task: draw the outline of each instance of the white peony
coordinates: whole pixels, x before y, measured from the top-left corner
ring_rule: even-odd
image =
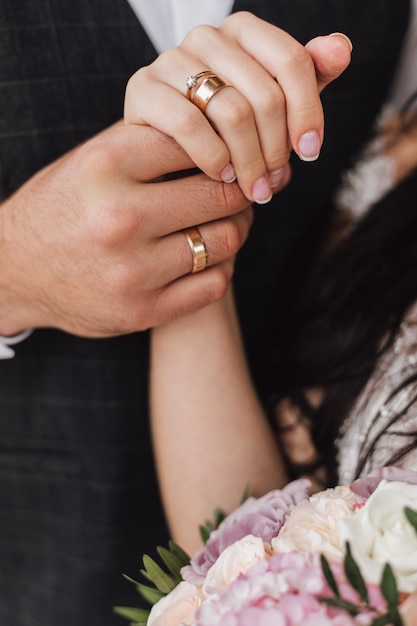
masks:
[[[339,486],[316,494],[298,504],[291,513],[286,523],[279,532],[278,536],[271,541],[272,548],[275,553],[288,552],[294,550],[303,553],[311,551],[322,553],[329,559],[342,561],[343,555],[343,544],[341,543],[338,524],[339,519],[351,516],[354,512],[355,496],[348,487]]]
[[[178,584],[169,594],[159,600],[152,608],[147,622],[147,626],[178,626],[182,624],[189,626],[193,623],[196,612],[201,603],[201,599],[198,588],[196,586],[183,581]]]
[[[211,567],[208,572],[203,587],[203,593],[207,596],[227,588],[234,579],[241,573],[246,573],[251,566],[265,558],[265,549],[263,539],[251,535],[247,535],[226,548]]]
[[[417,485],[383,480],[368,499],[365,505],[352,516],[340,521],[339,526],[342,543],[349,542],[353,556],[366,580],[379,585],[384,565],[389,563],[394,573],[400,591],[411,593],[417,591],[417,533],[404,514],[405,507],[417,510]]]

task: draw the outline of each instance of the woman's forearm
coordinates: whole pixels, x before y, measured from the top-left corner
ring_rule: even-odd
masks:
[[[251,494],[258,495],[272,488],[282,486],[287,480],[278,449],[251,380],[242,346],[232,298],[230,292],[224,300],[152,331],[151,399],[154,445],[162,496],[173,538],[188,550],[194,550],[199,544],[198,525],[211,517],[214,508],[219,507],[228,512],[237,506],[246,487],[250,489]]]

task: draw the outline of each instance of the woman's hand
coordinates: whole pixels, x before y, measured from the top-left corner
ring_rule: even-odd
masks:
[[[351,44],[345,35],[317,37],[304,46],[284,31],[246,12],[232,14],[219,28],[200,26],[191,31],[180,46],[161,54],[155,62],[135,73],[128,83],[125,102],[125,123],[148,124],[175,138],[199,168],[213,179],[231,182],[236,178],[245,196],[252,201],[264,203],[271,199],[272,191],[283,186],[289,179],[288,158],[293,148],[302,160],[311,161],[319,156],[324,134],[323,112],[319,94],[326,85],[341,74],[350,62]],[[222,89],[209,101],[204,114],[186,96],[186,78],[208,70],[224,78],[231,85]]]

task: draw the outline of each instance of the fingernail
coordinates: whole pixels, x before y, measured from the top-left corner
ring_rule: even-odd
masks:
[[[254,201],[258,204],[265,204],[269,202],[272,198],[271,187],[268,180],[266,176],[265,176],[258,179],[254,184],[252,189],[252,193]]]
[[[320,153],[320,139],[319,135],[317,131],[310,131],[303,134],[300,138],[298,144],[298,151],[300,159],[307,162],[314,161],[317,159]]]
[[[271,188],[274,188],[279,186],[279,185],[282,181],[284,173],[284,168],[280,168],[269,173],[269,180]]]
[[[330,33],[329,37],[330,36],[339,36],[344,38],[347,42],[350,48],[351,53],[353,49],[353,45],[349,37],[343,33],[339,32],[333,32],[335,33]]]
[[[221,178],[223,182],[227,183],[231,183],[235,181],[236,179],[236,174],[233,166],[230,162],[223,170],[221,173]]]

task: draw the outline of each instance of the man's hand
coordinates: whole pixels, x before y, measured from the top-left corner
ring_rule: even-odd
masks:
[[[195,167],[175,141],[146,126],[125,126],[119,122],[39,172],[0,207],[0,334],[10,335],[29,327],[56,327],[75,334],[92,337],[109,336],[145,329],[201,307],[222,297],[231,278],[234,256],[247,237],[252,217],[250,205],[236,185],[214,181],[202,174],[171,178],[164,175]],[[200,228],[208,253],[208,269],[190,276],[193,257],[182,229],[196,225]]]

